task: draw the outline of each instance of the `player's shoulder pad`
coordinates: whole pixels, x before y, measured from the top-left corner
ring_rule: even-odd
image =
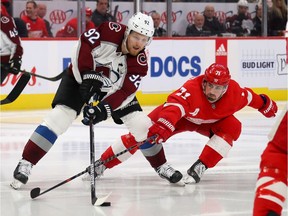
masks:
[[[144,50],[140,52],[137,56],[127,55],[127,61],[130,67],[144,67],[144,68],[148,67],[147,57],[145,53],[145,50]]]
[[[98,27],[98,31],[100,34],[101,40],[116,43],[122,42],[126,28],[126,26],[122,24],[115,22],[104,22]]]
[[[1,23],[5,24],[9,22],[10,22],[10,18],[6,16],[2,16],[1,19]]]
[[[137,55],[138,56],[127,55],[127,59],[128,73],[134,73],[141,74],[141,76],[146,76],[147,74],[148,68],[148,64],[147,57],[144,50]]]
[[[115,35],[121,35],[125,32],[126,28],[125,25],[116,22],[112,22],[106,21],[107,22],[103,22],[98,28],[98,30],[102,37],[114,38],[112,37]]]
[[[230,87],[236,88],[240,88],[240,86],[238,82],[232,79],[231,79],[229,83],[229,87],[232,86]]]
[[[237,95],[241,96],[243,92],[243,89],[246,93],[246,90],[239,85],[239,83],[232,79],[231,79],[228,86],[227,90],[225,94],[229,95],[232,94],[235,98],[236,100],[237,96]]]

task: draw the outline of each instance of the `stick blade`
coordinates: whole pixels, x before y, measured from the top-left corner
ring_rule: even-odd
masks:
[[[16,100],[21,93],[22,92],[29,81],[31,76],[28,74],[22,74],[20,78],[12,90],[5,99],[4,99],[0,101],[0,105],[3,105],[11,103]]]
[[[100,205],[102,207],[111,206],[111,202],[104,202],[104,203]]]
[[[109,194],[104,197],[100,198],[97,198],[97,199],[94,205],[95,206],[111,206],[111,204],[109,201],[110,205],[107,203],[109,202],[105,202],[111,194],[112,192],[109,193]]]
[[[33,199],[39,196],[40,194],[40,188],[38,187],[33,189],[30,191],[30,197]]]

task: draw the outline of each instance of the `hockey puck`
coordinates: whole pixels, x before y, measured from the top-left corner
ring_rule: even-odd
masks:
[[[105,202],[100,205],[101,206],[111,206],[111,202]]]

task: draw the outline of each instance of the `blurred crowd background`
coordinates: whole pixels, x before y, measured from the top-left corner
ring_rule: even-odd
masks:
[[[120,1],[116,0],[111,1],[107,0],[79,1],[65,1],[61,0],[45,1],[1,0],[1,2],[15,19],[18,29],[20,37],[38,38],[47,37],[77,37],[85,30],[99,26],[103,21],[112,21],[127,24],[127,22],[134,12],[141,11],[152,16],[155,28],[155,37],[215,37],[280,36],[284,36],[287,23],[287,0],[265,0],[261,1],[241,0],[237,1],[233,0],[175,0],[171,1],[155,0],[124,0]]]

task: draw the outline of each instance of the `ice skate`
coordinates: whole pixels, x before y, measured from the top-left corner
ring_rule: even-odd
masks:
[[[16,189],[16,190],[20,188],[22,184],[26,184],[28,181],[28,176],[30,175],[32,167],[33,167],[32,163],[24,159],[21,159],[18,164],[14,171],[13,177],[14,175],[14,181],[9,185],[13,188]]]
[[[206,165],[204,164],[199,160],[198,160],[187,170],[187,174],[189,174],[183,178],[183,179],[186,185],[187,184],[199,183],[204,173],[207,169]]]
[[[176,170],[169,165],[169,164],[166,163],[156,168],[155,169],[155,170],[161,178],[168,180],[170,183],[175,184],[181,186],[185,186],[185,184],[182,179],[183,175],[177,170]]]
[[[95,166],[95,179],[99,179],[100,177],[104,175],[104,171],[106,170],[106,166],[103,164],[102,164],[98,166]],[[88,172],[85,173],[82,178],[83,181],[90,181],[90,165],[88,168]],[[95,164],[97,164],[100,162],[97,162],[101,160],[100,159],[96,161]]]

